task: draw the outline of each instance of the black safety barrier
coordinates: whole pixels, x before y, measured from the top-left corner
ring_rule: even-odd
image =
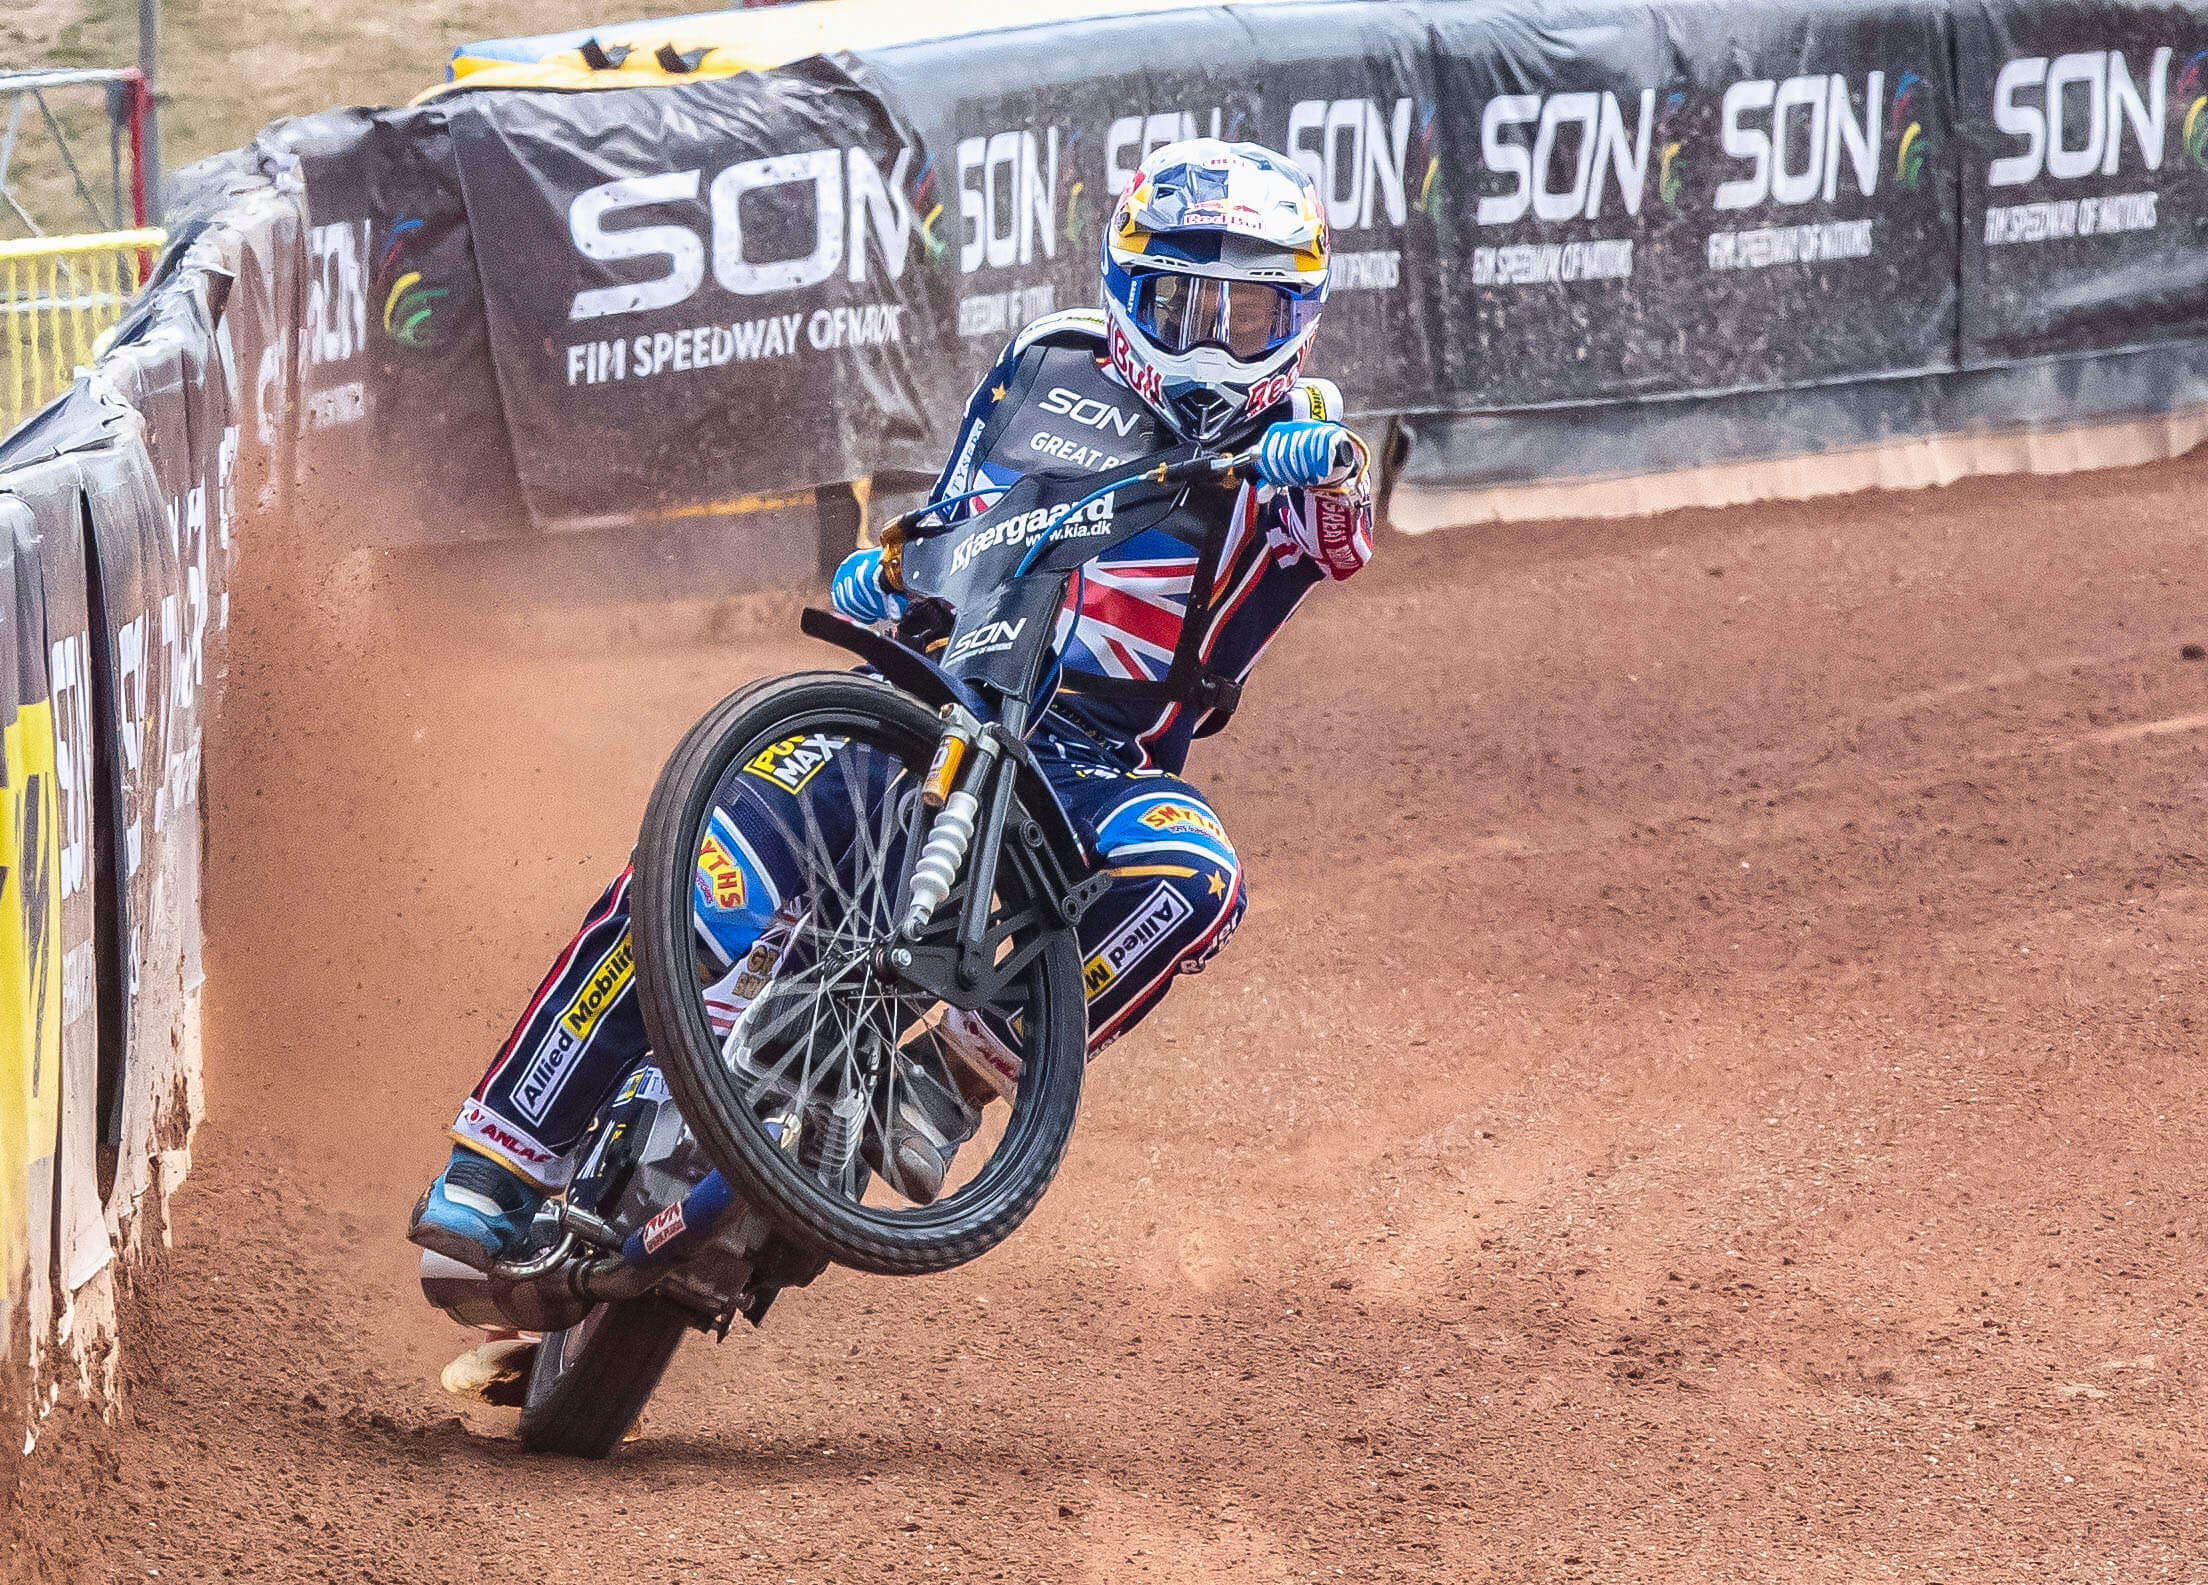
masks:
[[[1954,380],[1955,375],[2195,340],[2208,302],[2208,5],[2096,0],[1798,0],[1753,6],[1544,0],[1344,0],[1239,11],[1211,8],[1063,23],[838,56],[705,84],[599,93],[465,89],[403,112],[338,112],[272,128],[259,157],[302,182],[314,217],[317,316],[307,327],[309,378],[329,445],[416,468],[426,489],[387,525],[393,540],[454,539],[719,511],[828,482],[936,468],[973,380],[1025,320],[1094,301],[1100,232],[1113,197],[1147,148],[1193,132],[1252,139],[1293,154],[1320,183],[1336,248],[1335,293],[1311,364],[1342,382],[1355,413],[1404,418],[1420,469],[1495,482],[1625,471],[1660,432],[1669,466],[1886,439],[1898,432],[2035,422],[2046,377]],[[2089,417],[2208,400],[2183,357],[2148,360]]]
[[[234,167],[214,217],[189,228],[93,373],[0,444],[0,545],[15,598],[5,608],[4,789],[7,839],[0,872],[0,1318],[28,1317],[26,1331],[0,1340],[0,1353],[38,1387],[79,1377],[112,1344],[113,1266],[160,1244],[160,1205],[182,1170],[197,1115],[203,825],[201,743],[220,671],[240,490],[266,508],[285,487],[296,404],[295,328],[304,319],[304,210],[247,167]]]

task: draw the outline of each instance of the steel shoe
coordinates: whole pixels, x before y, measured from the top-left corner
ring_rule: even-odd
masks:
[[[445,1170],[432,1182],[417,1204],[407,1236],[413,1243],[479,1270],[487,1270],[493,1262],[511,1257],[523,1246],[529,1227],[548,1196],[548,1192],[501,1163],[463,1146],[455,1146]]]

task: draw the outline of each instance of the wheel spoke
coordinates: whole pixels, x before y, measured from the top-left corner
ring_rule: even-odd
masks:
[[[901,1189],[891,1145],[924,1114],[924,1136],[959,1138],[956,1109],[934,1087],[969,1088],[955,1033],[939,1026],[944,1003],[891,977],[880,956],[892,944],[909,869],[932,814],[920,796],[921,744],[916,726],[874,727],[856,709],[843,716],[786,717],[774,741],[802,731],[845,740],[832,762],[797,790],[763,788],[743,775],[747,759],[729,760],[713,806],[771,867],[782,902],[763,937],[776,950],[753,957],[765,981],[734,1015],[750,954],[700,951],[695,957],[698,992],[717,986],[708,1018],[730,1019],[716,1042],[725,1093],[741,1128],[765,1128],[780,1148],[748,1160],[771,1177],[895,1221],[920,1209]],[[1039,898],[1033,866],[1013,854],[1001,871],[985,924],[983,970],[991,1024],[1026,1019],[1029,1032],[1007,1036],[1031,1065],[1040,1051],[1035,1023],[1048,1003],[1044,966],[1064,928]],[[960,1175],[952,1201],[979,1183],[1003,1184],[989,1154],[1034,1131],[1008,1124]],[[951,942],[972,889],[962,873],[924,936],[932,955]],[[698,903],[692,920],[706,946],[720,948]],[[869,1207],[870,1183],[879,1174],[886,1182]],[[699,853],[709,827],[693,828]]]

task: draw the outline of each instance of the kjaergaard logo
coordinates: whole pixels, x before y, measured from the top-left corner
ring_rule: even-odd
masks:
[[[1106,495],[1069,516],[1067,506],[1032,510],[981,530],[960,543],[953,552],[952,573],[961,572],[982,554],[1006,544],[1029,545],[1055,529],[1057,538],[1096,537],[1110,532],[1114,524],[1114,496]]]

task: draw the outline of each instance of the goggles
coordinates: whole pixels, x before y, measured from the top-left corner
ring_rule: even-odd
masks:
[[[1141,276],[1135,283],[1130,310],[1132,317],[1165,353],[1178,354],[1203,345],[1218,345],[1244,361],[1257,359],[1288,341],[1300,329],[1299,298],[1293,293],[1273,284],[1161,272]]]

